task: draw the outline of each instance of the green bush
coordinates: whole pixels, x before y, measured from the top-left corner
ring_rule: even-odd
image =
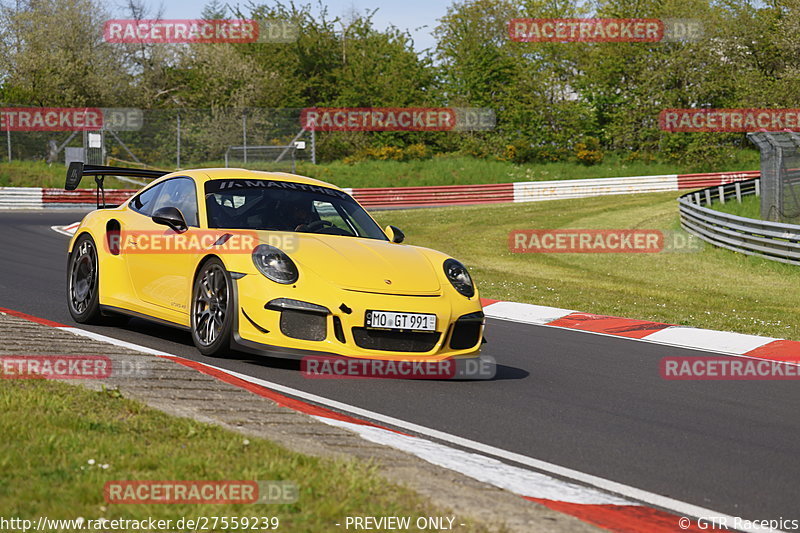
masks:
[[[347,164],[353,164],[363,161],[410,161],[431,159],[432,153],[428,147],[421,143],[416,143],[403,148],[391,146],[373,147],[369,147],[359,150],[352,155],[344,158],[343,162]]]
[[[580,163],[589,166],[598,164],[602,162],[604,158],[604,154],[601,149],[599,139],[592,137],[588,137],[580,142],[576,143],[574,148],[575,156]]]

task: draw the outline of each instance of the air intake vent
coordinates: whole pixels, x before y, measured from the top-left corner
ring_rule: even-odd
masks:
[[[280,320],[280,329],[283,334],[289,337],[304,340],[317,341],[321,341],[325,339],[327,334],[327,316],[313,313],[291,310],[282,310]]]
[[[478,344],[480,338],[481,328],[484,318],[483,312],[478,312],[462,316],[458,319],[454,325],[452,334],[450,340],[450,348],[457,350],[470,348]]]
[[[401,352],[428,352],[434,348],[440,337],[440,333],[436,332],[404,332],[366,329],[362,327],[353,327],[352,331],[355,343],[360,347],[366,349]]]

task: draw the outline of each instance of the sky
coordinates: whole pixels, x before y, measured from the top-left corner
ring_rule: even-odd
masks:
[[[337,0],[323,1],[332,17],[339,16],[346,18],[353,12],[363,12],[379,9],[373,18],[376,27],[380,29],[393,25],[403,30],[408,30],[412,36],[417,52],[427,48],[432,48],[435,42],[431,34],[432,30],[437,24],[437,20],[446,14],[448,6],[452,4],[454,0]],[[186,19],[199,18],[206,0],[145,0],[146,5],[155,10],[163,5],[164,18],[173,19]],[[308,4],[317,5],[317,0],[295,0],[298,5]],[[270,4],[269,0],[255,0],[255,3]],[[240,5],[246,6],[249,2],[241,2]],[[238,4],[234,1],[222,3]]]

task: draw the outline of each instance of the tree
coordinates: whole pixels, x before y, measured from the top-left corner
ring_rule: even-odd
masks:
[[[104,41],[99,29],[108,16],[101,3],[95,0],[23,0],[12,5],[0,4],[0,71],[2,75],[2,92],[0,98],[6,102],[42,106],[115,106],[132,98],[131,79],[114,47]]]

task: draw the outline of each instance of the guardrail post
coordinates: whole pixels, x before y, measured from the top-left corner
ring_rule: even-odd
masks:
[[[718,187],[718,191],[720,202],[721,204],[725,204],[725,192],[724,187],[725,186],[721,185]]]
[[[695,204],[697,205],[701,205],[700,201],[700,197],[698,192],[697,191],[694,195]]]
[[[707,187],[704,191],[705,193],[706,204],[704,205],[711,205],[712,201],[711,200],[711,196],[710,191]]]
[[[735,181],[735,186],[736,198],[738,203],[741,203],[742,200],[741,195],[741,183],[737,181],[736,183]]]
[[[760,197],[760,180],[755,180],[755,195],[758,197]]]

